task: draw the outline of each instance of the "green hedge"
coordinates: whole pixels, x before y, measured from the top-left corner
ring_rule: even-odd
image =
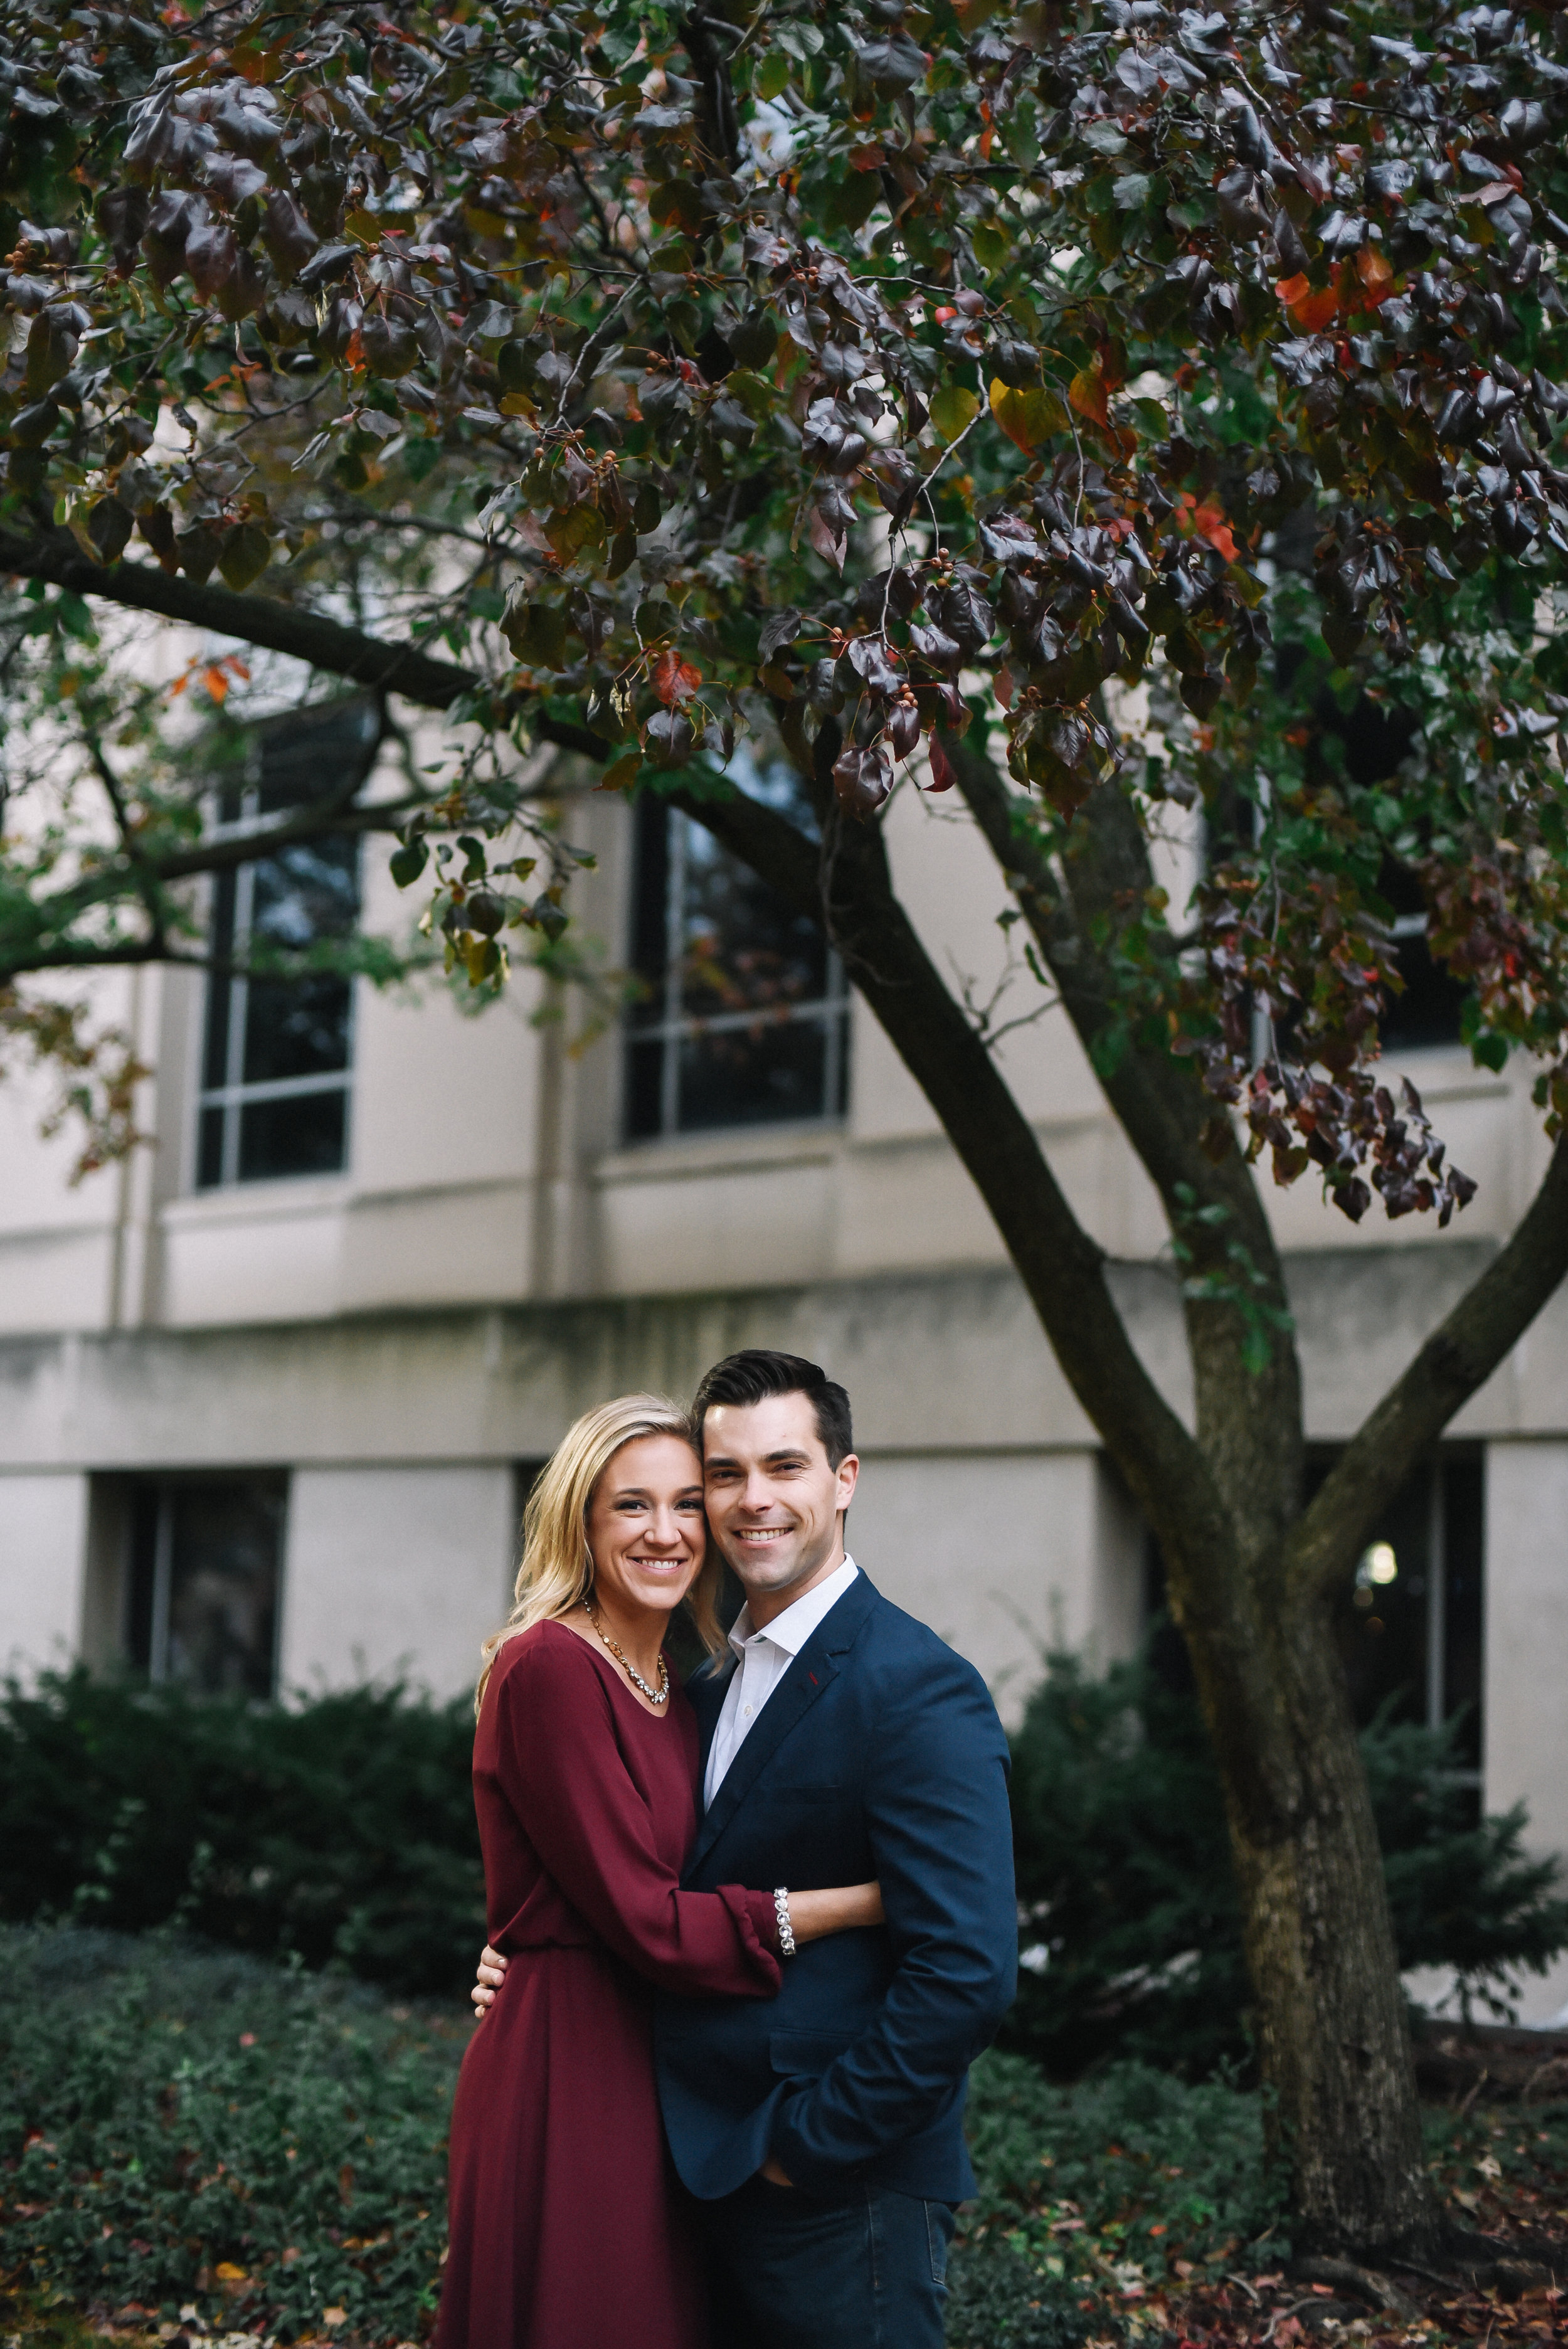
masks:
[[[53,1918],[132,1932],[165,1922],[252,1954],[346,1970],[408,1993],[461,1993],[484,1931],[482,1884],[469,1780],[472,1722],[467,1702],[438,1708],[393,1687],[318,1697],[286,1711],[98,1680],[79,1670],[0,1693],[0,1919]],[[1014,1744],[1013,1815],[1026,1962],[1006,2042],[1065,2077],[1119,2054],[1205,2075],[1219,2060],[1244,2058],[1246,1989],[1218,1785],[1195,1705],[1140,1661],[1095,1677],[1060,1656],[1051,1659]],[[1568,1904],[1554,1894],[1553,1867],[1522,1856],[1522,1810],[1476,1823],[1446,1739],[1384,1722],[1364,1735],[1402,1963],[1451,1963],[1483,1997],[1506,1965],[1543,1965],[1568,1940]]]
[[[1073,1657],[1052,1656],[1014,1743],[1013,1812],[1025,1964],[1005,2044],[1028,2053],[1057,2076],[1071,2076],[1112,2054],[1135,2056],[1202,2078],[1219,2064],[1245,2061],[1247,1987],[1220,1786],[1194,1697],[1168,1686],[1145,1656],[1094,1677]],[[1455,1726],[1439,1733],[1396,1723],[1384,1715],[1360,1739],[1382,1846],[1400,1964],[1456,1967],[1470,2000],[1504,2009],[1506,1968],[1542,1970],[1568,1941],[1568,1902],[1557,1895],[1557,1864],[1524,1857],[1525,1808],[1482,1819],[1455,1767]]]
[[[0,1700],[0,1917],[18,1920],[44,1915],[132,1932],[173,1920],[191,1932],[264,1957],[296,1955],[313,1969],[338,1961],[359,1975],[412,1992],[457,1992],[470,1981],[486,1920],[470,1775],[473,1717],[467,1701],[442,1707],[412,1700],[397,1686],[321,1696],[287,1710],[97,1679],[80,1669],[46,1677],[32,1694],[12,1682]]]

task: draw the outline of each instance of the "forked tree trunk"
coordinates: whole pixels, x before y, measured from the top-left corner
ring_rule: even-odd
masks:
[[[1377,1832],[1340,1661],[1326,1609],[1316,1607],[1278,1627],[1269,1660],[1276,1702],[1260,1737],[1236,1738],[1237,1697],[1198,1636],[1191,1643],[1223,1785],[1272,2146],[1289,2168],[1295,2248],[1356,2255],[1373,2263],[1393,2252],[1429,2261],[1439,2252],[1439,2214],[1426,2172],[1407,2020]]]

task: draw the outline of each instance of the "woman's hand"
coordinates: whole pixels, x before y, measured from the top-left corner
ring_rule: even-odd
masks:
[[[482,2021],[504,1980],[509,1961],[506,1956],[497,1951],[487,1943],[481,1954],[477,1970],[476,1984],[469,1995],[477,2012],[477,2019]]]
[[[860,1885],[788,1892],[790,1925],[797,1945],[841,1931],[876,1926],[885,1922],[879,1882],[872,1881]]]

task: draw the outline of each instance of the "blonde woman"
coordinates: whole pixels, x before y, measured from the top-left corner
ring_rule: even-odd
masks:
[[[678,1878],[697,1820],[698,1735],[695,1718],[662,1650],[671,1614],[684,1601],[710,1654],[724,1645],[714,1609],[720,1561],[707,1547],[700,1462],[685,1416],[666,1400],[641,1393],[603,1404],[573,1426],[530,1495],[514,1607],[505,1627],[484,1643],[473,1777],[485,1867],[490,1944],[511,1958],[503,1987],[467,2052],[454,2105],[450,2145],[450,2230],[437,2349],[704,2349],[703,2294],[659,2124],[651,2036],[651,1989],[767,1999],[779,1990],[781,1946],[882,1921],[876,1884],[777,1896],[771,1889],[685,1892]]]

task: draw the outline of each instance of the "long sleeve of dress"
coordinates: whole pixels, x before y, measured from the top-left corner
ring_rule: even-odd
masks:
[[[779,1987],[779,1963],[766,1943],[777,1933],[771,1895],[730,1886],[707,1894],[685,1890],[655,1848],[648,1809],[620,1751],[608,1692],[592,1659],[573,1632],[563,1631],[521,1655],[497,1692],[496,1760],[500,1783],[541,1862],[566,1898],[608,1947],[646,1980],[676,1992],[771,1997]]]

